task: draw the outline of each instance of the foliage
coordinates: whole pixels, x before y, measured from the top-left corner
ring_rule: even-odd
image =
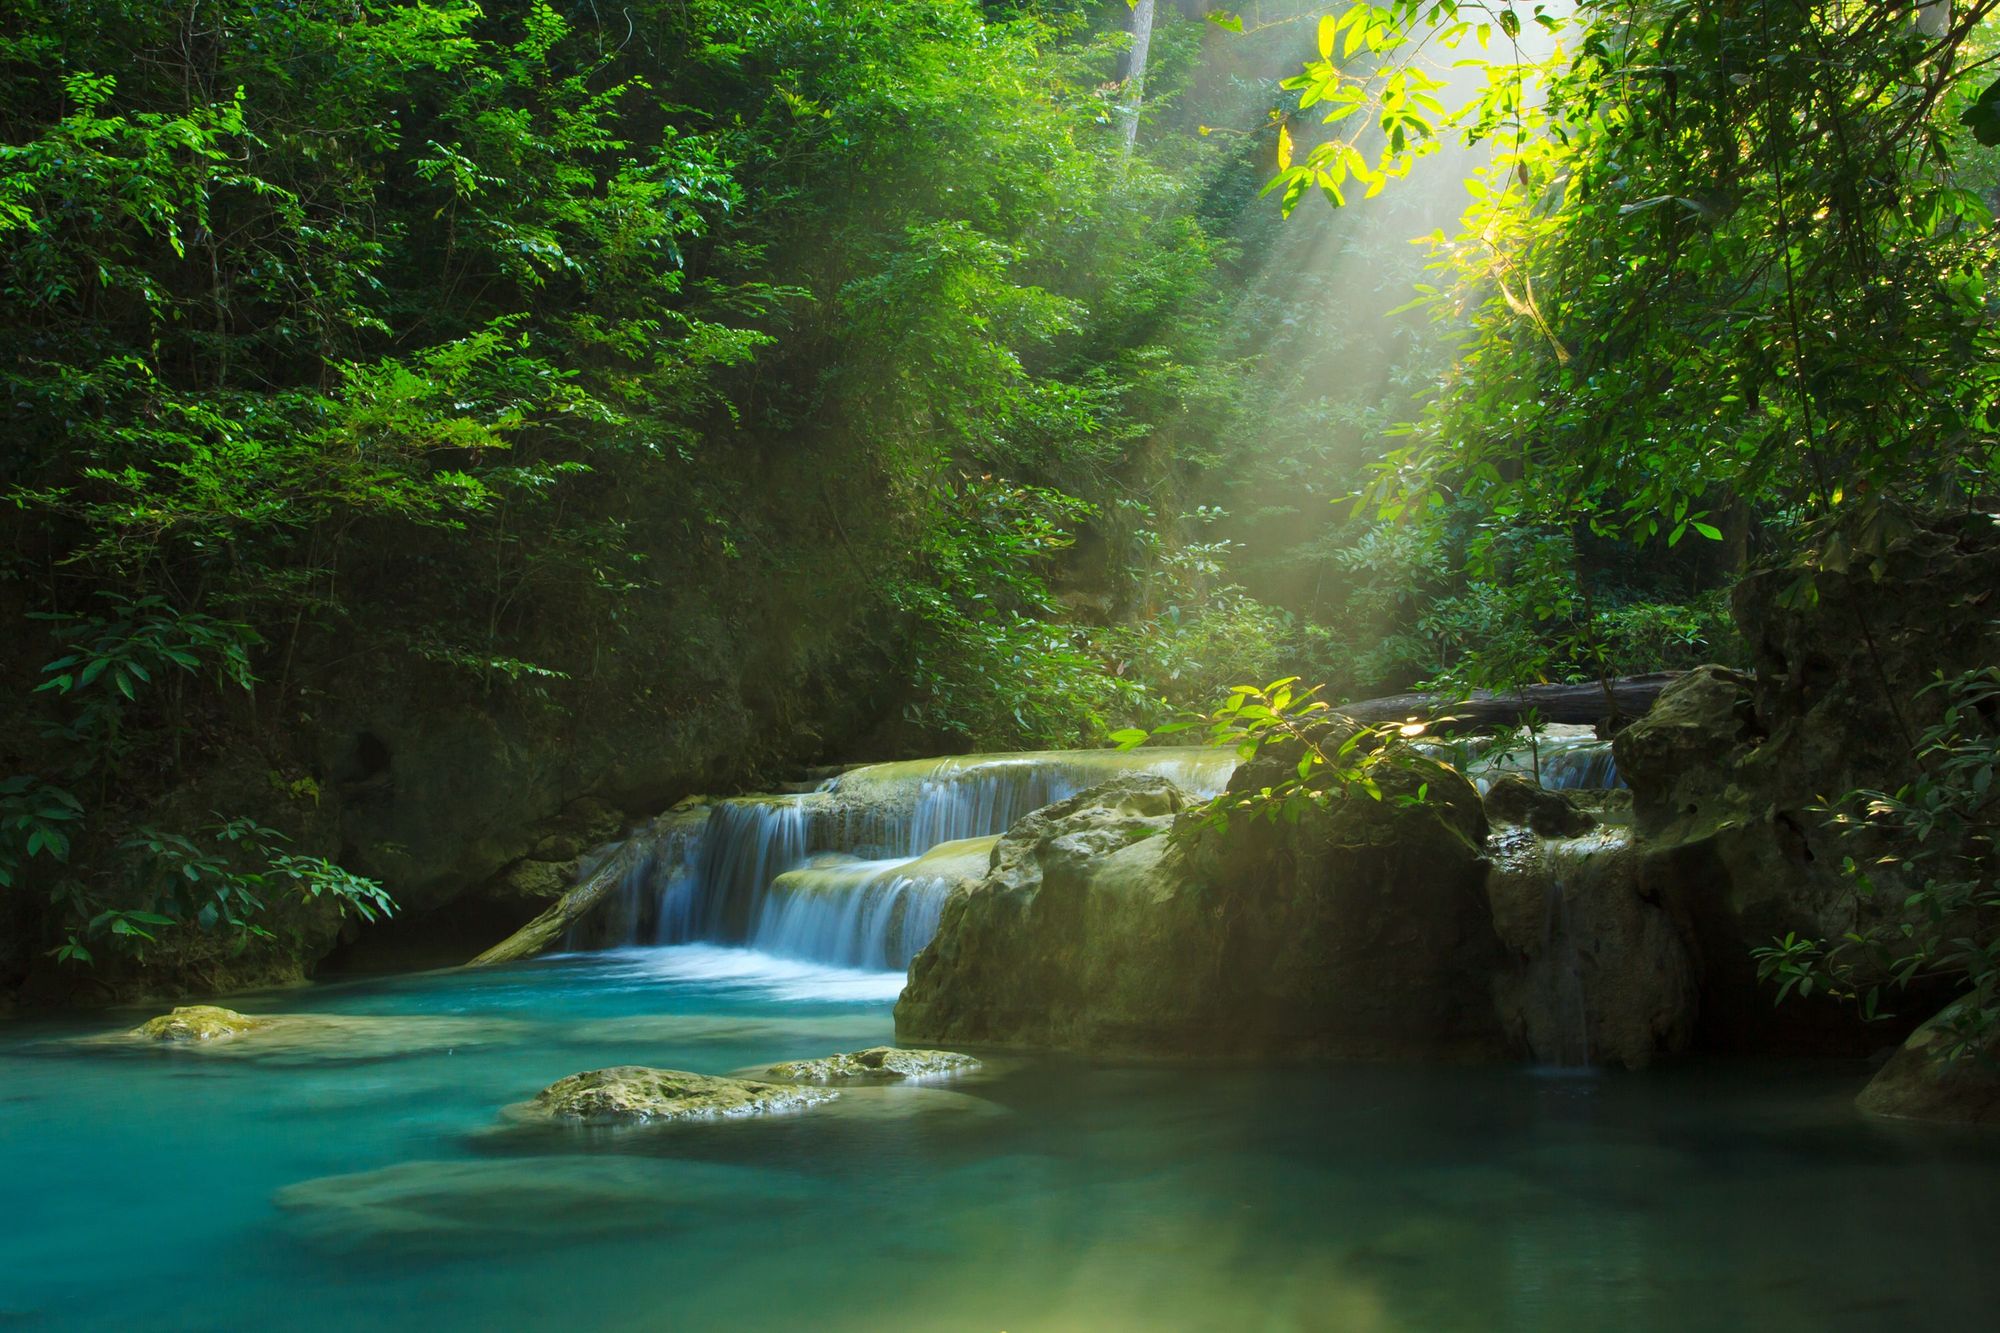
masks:
[[[322,858],[283,852],[284,834],[242,818],[210,825],[195,837],[139,825],[119,845],[122,881],[106,894],[76,875],[56,878],[51,898],[66,934],[51,953],[58,962],[90,963],[106,945],[142,961],[163,927],[178,928],[177,946],[185,950],[187,932],[198,932],[225,940],[230,951],[240,953],[252,940],[276,938],[263,921],[274,891],[307,903],[324,898],[343,916],[350,913],[367,922],[392,913],[395,906],[381,885]]]
[[[1825,810],[1828,823],[1851,849],[1842,864],[1861,911],[1861,925],[1835,940],[1805,939],[1794,933],[1756,950],[1761,977],[1779,982],[1777,998],[1816,991],[1857,1003],[1868,1018],[1886,1016],[1885,995],[1923,980],[1943,977],[1968,994],[1946,1012],[1947,1038],[1939,1057],[1947,1062],[1990,1050],[2000,1027],[2000,784],[2000,731],[1993,723],[2000,706],[2000,670],[1987,666],[1927,686],[1943,700],[1942,716],[1918,738],[1919,775],[1894,791],[1857,790]]]
[[[1418,298],[1459,340],[1453,368],[1366,488],[1363,510],[1464,571],[1394,642],[1399,661],[1422,662],[1428,640],[1443,679],[1487,686],[1656,664],[1697,646],[1726,647],[1711,591],[1757,549],[1795,554],[1801,570],[1865,558],[1825,537],[1827,514],[1988,505],[2000,436],[1991,412],[2000,384],[1993,285],[2000,244],[1990,207],[1995,3],[1691,0],[1580,4],[1570,16],[1529,4],[1362,0],[1320,21],[1316,57],[1285,85],[1298,99],[1278,110],[1276,191],[1287,211],[1316,189],[1338,205],[1355,182],[1374,194],[1454,135],[1491,153],[1455,235],[1430,237],[1436,278]],[[1784,992],[1829,988],[1875,1007],[1881,985],[1941,973],[1974,990],[1964,1041],[1991,1032],[1992,923],[1980,676],[1952,682],[1945,720],[1918,745],[1919,779],[1903,791],[1855,793],[1832,817],[1858,840],[1863,896],[1908,894],[1887,925],[1835,942],[1787,939],[1762,955]],[[1499,37],[1506,54],[1455,93],[1429,55]],[[1643,563],[1669,576],[1618,579],[1615,566]]]
[[[896,607],[913,620],[910,702],[904,711],[907,722],[983,745],[1016,744],[1052,737],[1075,741],[1103,728],[1103,711],[1120,696],[1119,684],[1102,673],[1080,630],[1054,622],[1055,606],[1042,572],[1050,558],[1072,542],[1067,526],[1089,515],[1089,506],[1054,491],[969,479],[948,497],[952,518],[934,528],[922,579],[909,579],[894,591]]]
[[[705,680],[750,654],[683,639],[678,590],[781,586],[818,574],[826,623],[853,625],[851,658],[901,671],[912,720],[929,735],[1007,743],[1084,738],[1141,695],[1062,614],[1047,581],[1074,531],[1157,467],[1142,448],[1162,426],[1198,441],[1232,399],[1207,368],[1225,359],[1219,240],[1202,216],[1207,162],[1241,157],[1236,145],[1199,143],[1168,166],[1125,152],[1101,91],[1122,43],[1059,6],[727,0],[596,8],[423,0],[68,4],[23,0],[0,25],[0,387],[12,445],[0,465],[8,571],[56,644],[59,666],[0,739],[0,772],[45,773],[8,789],[8,869],[56,882],[47,835],[70,836],[88,894],[40,914],[47,943],[98,947],[88,923],[104,910],[158,914],[135,838],[161,802],[228,768],[290,771],[356,660],[402,687],[474,692],[495,715],[606,712],[608,692],[694,719],[712,706]],[[1146,114],[1165,115],[1198,52],[1183,22],[1162,16]],[[231,874],[269,875],[275,862],[232,842]],[[224,855],[214,833],[157,828],[205,850],[190,866]],[[801,496],[825,501],[826,521],[799,514]],[[665,680],[629,679],[666,653]]]
[[[1389,767],[1408,764],[1412,755],[1405,742],[1425,731],[1421,723],[1358,726],[1331,715],[1318,686],[1294,692],[1298,677],[1277,680],[1263,687],[1238,684],[1214,710],[1150,729],[1126,727],[1108,737],[1121,749],[1133,749],[1155,738],[1199,729],[1206,745],[1232,748],[1242,763],[1249,764],[1267,750],[1280,749],[1288,769],[1273,782],[1253,790],[1223,792],[1204,805],[1199,825],[1226,831],[1232,816],[1296,823],[1308,810],[1359,797],[1382,802],[1385,793],[1377,776]],[[1414,793],[1397,795],[1398,804],[1422,803],[1427,794],[1427,784],[1420,784]]]

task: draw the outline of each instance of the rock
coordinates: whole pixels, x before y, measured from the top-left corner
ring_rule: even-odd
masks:
[[[1683,1051],[1692,1041],[1700,996],[1691,929],[1672,904],[1648,896],[1641,884],[1629,830],[1603,826],[1577,838],[1540,838],[1525,826],[1496,830],[1487,843],[1494,864],[1486,882],[1496,931],[1515,958],[1515,966],[1497,976],[1494,993],[1501,1020],[1520,1049],[1537,1060],[1565,1065],[1614,1064],[1641,1069],[1661,1054]]]
[[[511,872],[535,876],[558,875],[564,884],[575,883],[553,905],[501,942],[474,957],[466,966],[484,966],[517,961],[560,947],[573,932],[609,937],[623,933],[640,906],[630,898],[651,888],[652,873],[663,863],[688,854],[707,824],[712,806],[706,797],[690,797],[646,823],[621,842],[601,849],[596,855],[559,866],[537,861],[522,862]],[[607,921],[613,915],[625,919],[618,924]]]
[[[218,1006],[197,1005],[177,1007],[167,1014],[152,1019],[132,1030],[129,1035],[149,1041],[167,1043],[225,1041],[269,1026],[269,1020],[255,1018]]]
[[[1495,822],[1525,825],[1544,837],[1573,837],[1584,833],[1597,825],[1597,817],[1565,792],[1547,790],[1531,780],[1516,774],[1502,774],[1492,779],[1483,798],[1483,807],[1489,818]]]
[[[1649,713],[1614,736],[1613,749],[1619,771],[1633,792],[1635,813],[1643,828],[1658,829],[1678,819],[1727,814],[1732,809],[1725,804],[1728,773],[1760,726],[1753,716],[1750,677],[1720,666],[1707,665],[1688,672],[1662,692]]]
[[[1758,979],[1751,951],[1791,932],[1826,939],[1894,922],[1909,888],[1892,866],[1876,874],[1878,892],[1864,899],[1841,867],[1854,848],[1828,827],[1824,805],[1856,789],[1894,790],[1913,775],[1913,738],[1938,717],[1943,701],[1929,683],[2000,659],[2000,626],[1982,605],[2000,581],[2000,526],[1979,514],[1921,521],[1885,503],[1856,503],[1820,534],[1811,566],[1783,565],[1752,571],[1734,590],[1734,613],[1755,665],[1754,676],[1704,666],[1665,690],[1649,715],[1614,738],[1618,768],[1631,785],[1640,839],[1638,877],[1643,894],[1670,904],[1692,924],[1701,990],[1696,1044],[1712,1049],[1861,1055],[1881,1043],[1882,1028],[1864,1023],[1852,1006],[1817,994],[1773,1006],[1771,985]]]
[[[836,1099],[840,1094],[830,1089],[800,1085],[783,1085],[636,1066],[620,1066],[574,1074],[552,1084],[530,1102],[515,1109],[515,1119],[596,1126],[734,1118],[806,1109]]]
[[[1941,1058],[1955,1038],[1950,1027],[1962,1012],[1962,1002],[1948,1008],[1918,1028],[1873,1077],[1856,1099],[1856,1107],[1870,1114],[1893,1118],[1974,1124],[2000,1124],[2000,1067],[1993,1062],[2000,1056],[2000,1041],[1989,1040],[1984,1050],[1967,1051],[1948,1064]]]
[[[1479,840],[1486,830],[1476,794],[1458,773],[1414,756],[1408,765],[1387,769],[1381,802],[1357,794],[1290,823],[1240,817],[1219,830],[1190,815],[1181,789],[1153,775],[1120,778],[1029,814],[1000,839],[989,875],[948,900],[937,938],[916,960],[896,1011],[898,1040],[1234,1058],[1495,1054],[1502,1044],[1487,988],[1501,955],[1486,908]],[[1237,771],[1229,790],[1240,799],[1268,783],[1287,757],[1275,753]],[[1426,785],[1428,800],[1402,803]]]
[[[879,1046],[856,1052],[774,1065],[765,1070],[766,1077],[783,1082],[814,1083],[903,1081],[926,1081],[954,1077],[980,1070],[982,1062],[970,1056],[949,1051]]]
[[[136,1028],[65,1041],[65,1046],[92,1051],[124,1051],[163,1045],[207,1058],[302,1064],[346,1060],[371,1060],[429,1050],[469,1047],[509,1038],[521,1031],[519,1022],[496,1018],[431,1015],[387,1016],[322,1014],[245,1015],[227,1009],[204,1005],[177,1008]]]
[[[389,1249],[396,1252],[488,1254],[495,1245],[550,1246],[631,1235],[649,1230],[682,1226],[732,1212],[767,1214],[772,1206],[795,1202],[804,1191],[780,1173],[743,1167],[691,1162],[662,1162],[623,1156],[613,1158],[544,1156],[493,1160],[404,1162],[376,1170],[306,1180],[280,1189],[273,1199],[304,1239],[336,1250]]]

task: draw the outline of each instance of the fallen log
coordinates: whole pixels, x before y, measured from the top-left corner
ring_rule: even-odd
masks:
[[[1603,683],[1533,685],[1506,691],[1475,691],[1467,698],[1435,693],[1407,693],[1335,705],[1334,710],[1366,725],[1420,719],[1435,733],[1492,730],[1523,725],[1531,715],[1546,724],[1601,725],[1609,720],[1619,725],[1645,715],[1661,692],[1683,673],[1665,672],[1616,678],[1607,686]]]

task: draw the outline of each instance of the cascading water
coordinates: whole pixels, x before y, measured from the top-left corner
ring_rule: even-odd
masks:
[[[847,967],[903,970],[935,933],[951,886],[984,873],[997,836],[944,842],[917,859],[859,860],[836,856],[816,857],[811,865],[779,875],[765,895],[748,938],[752,946],[770,952],[799,953]]]
[[[1133,751],[1061,751],[962,757],[870,765],[848,770],[808,792],[717,801],[656,822],[646,834],[616,848],[596,872],[622,875],[621,890],[565,936],[569,947],[709,943],[743,945],[771,954],[849,968],[902,969],[930,940],[952,887],[983,874],[993,841],[1022,816],[1121,774],[1152,774],[1169,778],[1198,800],[1221,791],[1237,763],[1233,750],[1204,748],[1162,748]],[[1612,786],[1618,782],[1608,745],[1590,736],[1557,731],[1495,757],[1489,744],[1433,742],[1438,757],[1459,763],[1481,789],[1498,772],[1537,773],[1548,787]]]
[[[1155,774],[1173,780],[1198,799],[1224,788],[1237,760],[1230,750],[1164,748],[1138,751],[1060,751],[877,764],[849,770],[808,793],[722,800],[707,807],[706,819],[613,852],[627,865],[621,890],[586,931],[572,930],[568,944],[681,944],[702,941],[746,945],[763,952],[851,968],[902,969],[931,940],[951,888],[984,872],[994,840],[1023,815],[1121,774]]]
[[[1440,758],[1459,767],[1483,794],[1494,777],[1509,773],[1526,776],[1548,790],[1605,789],[1623,787],[1611,745],[1584,727],[1550,726],[1532,741],[1523,735],[1510,738],[1500,746],[1492,738],[1434,741],[1426,746]]]

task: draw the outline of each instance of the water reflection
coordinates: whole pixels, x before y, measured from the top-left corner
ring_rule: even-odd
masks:
[[[1849,1110],[1855,1070],[1718,1065],[1582,1078],[1499,1069],[1102,1067],[1066,1060],[1003,1061],[989,1078],[934,1094],[933,1115],[893,1104],[624,1139],[518,1145],[493,1136],[496,1110],[575,1070],[631,1061],[715,1072],[875,1044],[889,1037],[885,979],[720,950],[618,953],[268,997],[268,1006],[360,1015],[505,1017],[502,1039],[455,1053],[423,1048],[374,1064],[117,1058],[27,1041],[76,1035],[76,1029],[21,1030],[0,1049],[1,1305],[19,1327],[153,1329],[521,1328],[584,1322],[597,1329],[1357,1330],[1361,1333],[1916,1329],[1983,1326],[2000,1293],[1988,1256],[2000,1219],[2000,1145],[1990,1138],[1871,1126]]]

